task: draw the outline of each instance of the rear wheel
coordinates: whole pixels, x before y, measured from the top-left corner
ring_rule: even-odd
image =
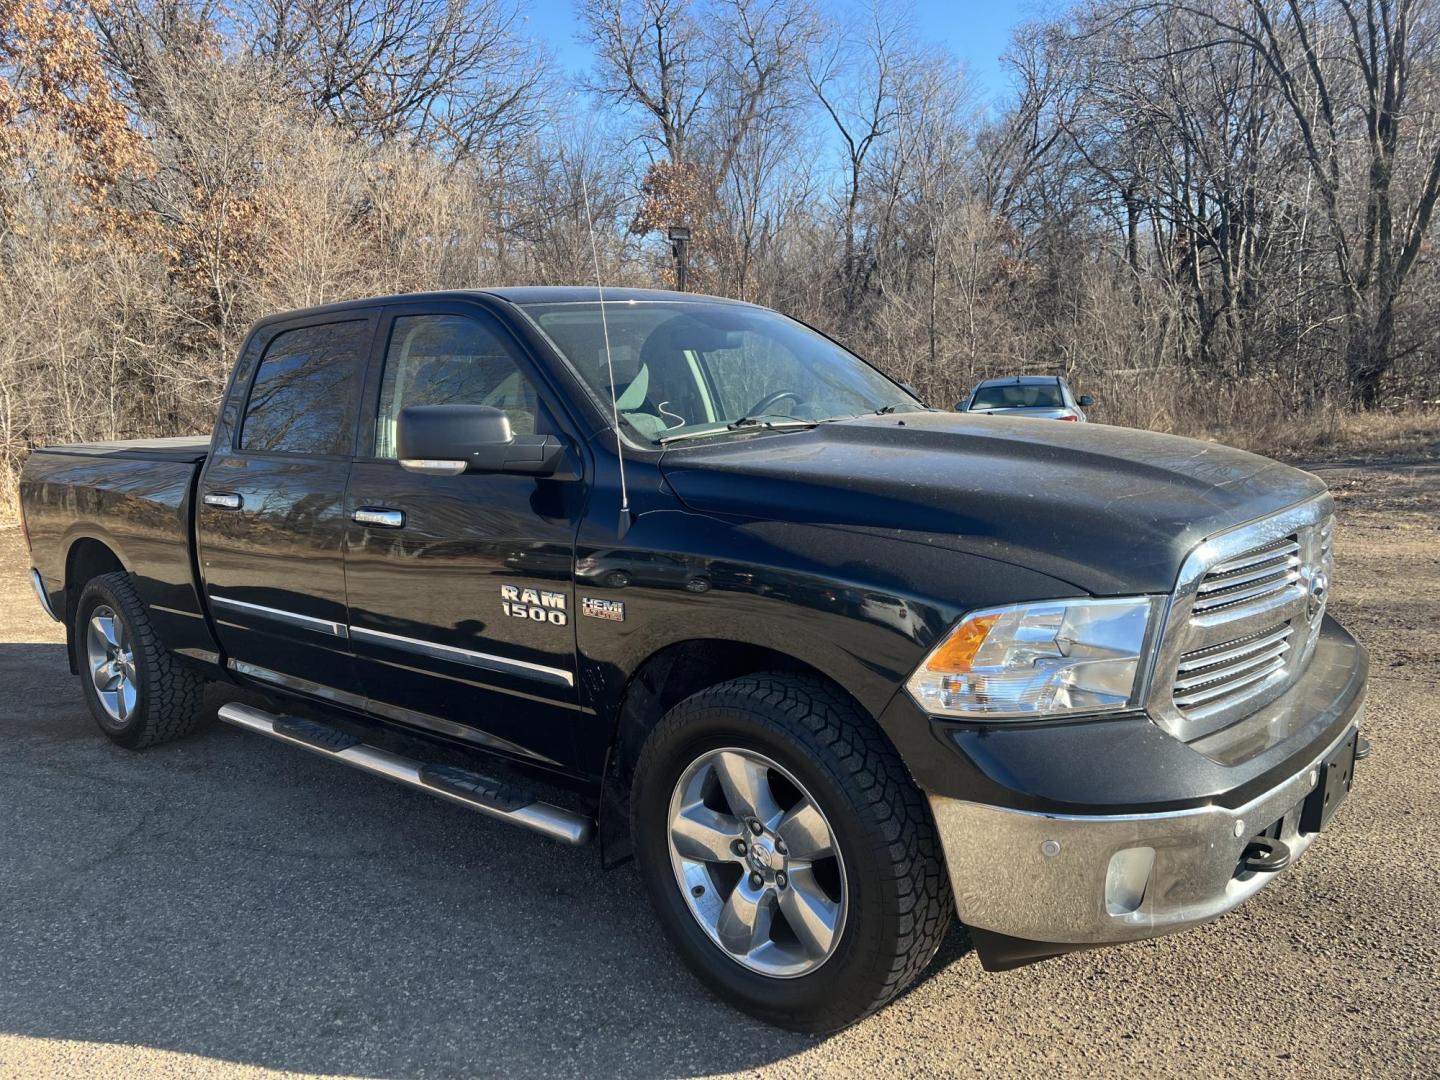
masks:
[[[176,661],[160,642],[127,574],[113,571],[87,582],[76,608],[72,639],[86,701],[101,731],[117,744],[134,750],[190,734],[202,721],[203,677]]]
[[[795,1029],[822,1033],[843,1027],[883,1006],[905,988],[936,953],[954,910],[928,807],[884,737],[849,699],[819,679],[777,674],[739,678],[701,692],[676,706],[651,733],[637,765],[632,801],[636,849],[648,893],[665,931],[689,966],[719,995],[758,1018]]]

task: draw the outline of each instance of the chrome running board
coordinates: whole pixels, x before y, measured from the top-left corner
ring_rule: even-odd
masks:
[[[225,722],[311,751],[369,773],[380,776],[574,846],[586,844],[593,834],[593,822],[587,817],[538,800],[522,790],[465,769],[423,763],[368,744],[342,730],[315,721],[270,713],[237,702],[222,705],[217,714]]]

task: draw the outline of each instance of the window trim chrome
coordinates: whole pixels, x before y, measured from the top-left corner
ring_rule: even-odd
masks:
[[[1270,515],[1241,525],[1206,539],[1189,553],[1182,564],[1164,619],[1148,686],[1142,698],[1149,716],[1164,730],[1187,743],[1227,726],[1234,719],[1212,718],[1197,720],[1185,716],[1173,703],[1172,692],[1180,657],[1185,650],[1187,626],[1200,583],[1216,565],[1308,527],[1317,529],[1334,514],[1334,498],[1327,492]],[[1303,651],[1304,641],[1297,642],[1297,654]],[[1262,708],[1265,702],[1257,701],[1254,708]]]

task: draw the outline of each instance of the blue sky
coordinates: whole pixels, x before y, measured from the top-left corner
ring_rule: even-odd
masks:
[[[939,44],[966,63],[983,97],[991,100],[1003,93],[1008,83],[998,58],[1007,47],[1013,27],[1037,15],[1042,7],[1040,0],[997,0],[993,2],[967,3],[954,0],[914,0],[908,5],[921,37]],[[575,41],[574,0],[530,0],[520,8],[528,17],[528,32],[550,44],[565,71],[572,74],[586,70],[592,65],[589,47]],[[823,11],[837,6],[824,0],[816,0]]]

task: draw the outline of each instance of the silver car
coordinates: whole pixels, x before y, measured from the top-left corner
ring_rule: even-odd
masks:
[[[956,411],[1001,414],[1078,422],[1087,421],[1081,408],[1093,405],[1093,398],[1087,394],[1076,398],[1064,378],[1057,376],[1015,376],[985,380],[978,384],[966,400],[957,404]]]

